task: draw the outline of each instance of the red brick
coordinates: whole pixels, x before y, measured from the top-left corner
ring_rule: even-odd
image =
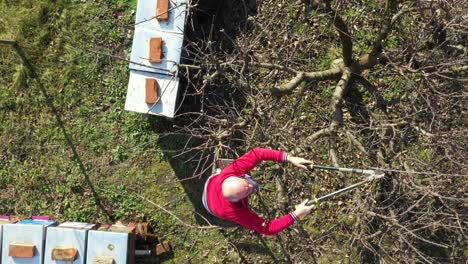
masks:
[[[11,243],[9,246],[9,256],[13,257],[22,258],[31,258],[35,256],[35,253],[36,249],[35,245],[27,244],[23,244]]]
[[[163,42],[161,37],[156,37],[158,38],[152,38],[150,39],[149,48],[149,59],[150,63],[160,63],[162,58],[162,48]]]
[[[169,0],[157,0],[157,6],[156,15],[158,20],[168,20],[169,18]]]
[[[148,78],[146,80],[146,95],[145,99],[146,103],[151,104],[153,104],[157,102],[158,100],[158,83],[156,79],[152,79]]]
[[[164,241],[164,242],[157,244],[156,249],[156,255],[160,255],[166,253],[166,252],[170,252],[172,250],[171,245],[169,241]]]
[[[67,261],[72,261],[76,260],[78,252],[78,250],[74,248],[55,248],[53,249],[52,250],[52,260]]]

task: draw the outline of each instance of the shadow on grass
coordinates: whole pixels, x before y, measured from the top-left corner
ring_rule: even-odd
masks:
[[[239,259],[244,260],[244,254],[257,254],[275,256],[265,244],[259,243],[253,243],[235,242],[233,238],[239,232],[232,227],[239,227],[234,223],[222,220],[209,214],[203,206],[201,199],[206,179],[211,175],[212,170],[211,166],[214,159],[214,149],[209,152],[202,153],[199,149],[179,155],[182,149],[196,149],[195,147],[204,144],[202,140],[190,138],[190,135],[178,134],[173,126],[183,127],[193,122],[188,115],[184,115],[172,121],[157,117],[150,117],[149,121],[154,132],[160,135],[158,145],[168,159],[171,167],[181,184],[195,211],[196,224],[205,227],[208,223],[222,227],[220,231],[230,244],[236,246]],[[213,47],[223,47],[222,51],[214,49],[214,52],[229,53],[234,49],[232,41],[243,31],[248,30],[247,18],[257,12],[256,1],[252,0],[239,1],[235,0],[208,0],[204,1],[195,1],[186,31],[186,42],[184,54],[184,63],[195,64],[201,61],[193,61],[190,55],[201,51],[196,48],[212,41],[218,43]],[[205,111],[208,115],[217,113],[209,113],[210,107],[205,106],[207,101],[215,105],[219,104],[224,105],[228,102],[235,101],[235,107],[243,108],[247,102],[244,97],[234,92],[236,89],[231,89],[232,83],[226,83],[222,80],[218,83],[208,87],[203,96],[184,96],[190,94],[197,94],[193,86],[198,81],[181,78],[180,83],[179,96],[183,94],[184,99],[178,112],[179,116],[181,113],[200,112],[202,99],[204,101]],[[194,177],[201,171],[205,171],[198,177]],[[202,167],[198,166],[201,158],[202,160]]]
[[[189,135],[175,134],[171,134],[170,128],[175,124],[171,121],[156,117],[151,117],[149,120],[154,131],[162,136],[160,138],[158,144],[166,157],[167,157],[173,171],[183,187],[186,194],[191,202],[196,213],[195,217],[198,225],[207,225],[207,221],[211,224],[226,227],[235,227],[236,225],[227,221],[223,221],[209,214],[203,206],[201,199],[206,179],[211,175],[211,167],[206,167],[207,171],[198,177],[194,177],[201,169],[198,165],[198,159],[201,154],[194,151],[189,152],[179,156],[180,151],[186,147],[188,148],[195,147],[203,142],[199,140],[190,140]],[[209,155],[208,159],[213,159],[213,155]]]
[[[161,135],[158,144],[166,157],[170,157],[168,161],[185,191],[197,213],[196,217],[198,225],[207,225],[207,221],[212,224],[224,227],[233,227],[238,226],[226,221],[222,221],[208,213],[202,205],[201,199],[206,179],[211,175],[211,169],[207,167],[212,163],[214,151],[202,153],[190,152],[183,155],[177,155],[183,148],[192,148],[204,143],[200,140],[190,139],[189,135],[175,134],[167,136],[167,133],[175,132],[174,125],[182,127],[191,123],[190,117],[178,117],[172,121],[157,117],[150,117],[150,121],[153,131]],[[195,63],[191,57],[201,51],[194,47],[202,46],[211,41],[219,43],[213,46],[224,47],[220,50],[215,49],[214,52],[229,53],[234,47],[231,39],[235,39],[246,28],[248,17],[255,14],[257,9],[255,0],[202,0],[196,0],[192,2],[192,7],[185,31],[186,44],[184,48],[184,63],[190,64]],[[204,97],[199,96],[193,86],[196,81],[181,77],[180,82],[179,97],[181,106],[177,114],[193,112],[199,112],[202,104],[201,100],[214,102],[213,104],[223,104],[219,99],[226,100],[232,99],[236,101],[236,105],[245,105],[245,100],[239,96],[225,99],[233,94],[232,89],[228,89],[231,84],[227,83],[212,87],[208,87]],[[208,169],[199,177],[193,178],[204,169]],[[202,157],[203,159],[201,168],[198,163]]]
[[[260,243],[252,242],[238,241],[239,236],[242,237],[242,227],[232,222],[223,220],[213,216],[208,213],[203,206],[201,199],[206,179],[211,175],[211,167],[199,177],[193,178],[194,173],[197,168],[197,153],[189,153],[177,156],[176,153],[185,147],[183,146],[194,147],[204,142],[194,140],[188,141],[190,137],[188,135],[176,134],[166,134],[160,138],[158,143],[165,156],[169,157],[168,160],[177,178],[180,182],[195,211],[195,215],[196,225],[207,227],[208,223],[222,227],[220,232],[226,240],[229,245],[237,248],[236,252],[241,261],[246,261],[247,255],[255,255],[263,257],[267,256],[277,263],[277,259],[269,246],[260,238]],[[153,131],[161,135],[171,132],[167,129],[171,127],[175,124],[170,121],[156,117],[149,118]],[[165,256],[164,259],[167,260],[171,257]],[[186,161],[194,157],[193,161]],[[214,159],[213,154],[209,158]]]
[[[85,182],[92,194],[100,211],[106,216],[108,220],[112,222],[115,220],[113,214],[109,211],[107,206],[98,193],[81,158],[77,151],[75,143],[69,133],[58,109],[54,106],[53,97],[49,95],[38,74],[34,66],[29,59],[23,48],[14,40],[0,39],[0,44],[11,47],[17,54],[20,58],[22,63],[28,70],[29,77],[33,79],[44,97],[49,110],[55,118],[56,123],[64,137],[66,143],[71,150],[73,154],[72,160],[76,163]]]

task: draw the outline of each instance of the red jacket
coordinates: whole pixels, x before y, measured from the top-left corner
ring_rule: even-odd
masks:
[[[262,161],[271,161],[282,162],[287,160],[287,154],[283,152],[274,150],[255,148],[226,166],[218,175],[213,176],[207,186],[206,194],[208,207],[215,215],[223,219],[229,220],[262,234],[269,235],[273,235],[285,229],[294,223],[294,218],[289,214],[268,222],[259,216],[248,207],[248,197],[236,202],[232,202],[225,198],[222,193],[222,184],[225,179],[232,176],[242,177]]]

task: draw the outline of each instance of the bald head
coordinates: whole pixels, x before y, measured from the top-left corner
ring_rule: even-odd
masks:
[[[242,177],[227,177],[222,184],[222,190],[223,196],[227,199],[232,202],[237,202],[242,199],[254,192],[255,188],[249,181]]]

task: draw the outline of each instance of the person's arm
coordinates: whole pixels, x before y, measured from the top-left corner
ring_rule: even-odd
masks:
[[[307,169],[307,165],[313,164],[313,162],[309,160],[303,158],[291,156],[286,152],[268,149],[260,148],[254,148],[231,163],[223,169],[224,173],[234,176],[239,176],[247,173],[255,167],[259,163],[263,161],[289,162],[298,167],[302,168]]]
[[[309,205],[311,206],[306,205],[309,200],[307,199],[300,204],[296,206],[296,208],[291,214],[295,220],[299,220],[302,217],[310,213],[315,207],[315,205]]]
[[[254,168],[257,164],[263,161],[267,161],[286,162],[288,158],[288,154],[284,152],[275,150],[259,148],[254,148],[231,163],[223,169],[223,172],[229,175],[236,176],[244,175]]]
[[[282,231],[291,225],[296,221],[292,215],[293,214],[288,214],[273,220],[267,222],[250,209],[246,207],[242,207],[237,211],[234,219],[229,219],[244,227],[257,232],[264,235],[274,235]]]
[[[294,211],[288,214],[265,223],[265,220],[259,216],[248,207],[242,207],[237,210],[234,218],[229,219],[249,229],[265,235],[274,235],[282,231],[291,225],[296,221],[310,213],[315,207],[315,205],[308,206],[305,204],[309,201],[306,198],[302,203],[298,205]]]
[[[309,160],[307,160],[303,158],[290,156],[291,155],[287,155],[287,161],[298,167],[305,169],[309,168],[307,167],[314,164],[313,163],[313,162]]]

